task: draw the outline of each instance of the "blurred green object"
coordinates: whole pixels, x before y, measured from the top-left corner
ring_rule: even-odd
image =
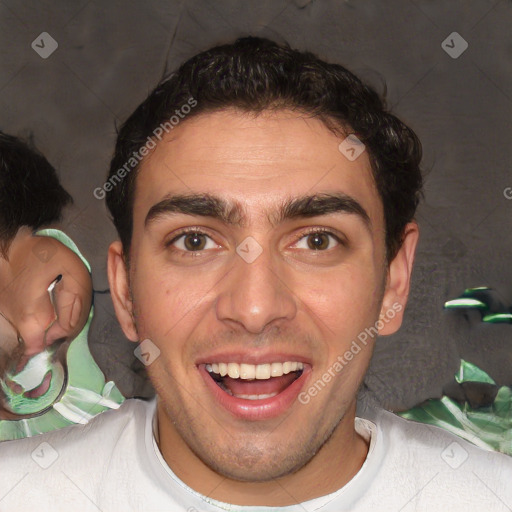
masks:
[[[451,432],[484,449],[498,451],[512,456],[512,387],[504,386],[498,389],[494,399],[490,404],[477,407],[470,404],[468,400],[461,403],[445,395],[440,399],[431,399],[420,405],[409,410],[397,414],[407,419],[440,427]],[[482,388],[486,389],[489,385],[496,386],[494,380],[485,372],[471,363],[461,360],[461,364],[458,372],[455,377],[457,383],[463,385],[467,383],[480,383]]]
[[[504,306],[500,300],[496,297],[496,293],[490,288],[486,287],[479,287],[466,289],[460,297],[445,302],[444,309],[474,309],[480,311],[482,318],[482,322],[491,323],[512,323],[512,310]]]

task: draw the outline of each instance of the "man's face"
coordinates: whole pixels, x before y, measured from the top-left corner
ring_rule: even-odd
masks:
[[[352,162],[337,149],[344,137],[336,137],[322,122],[287,111],[249,115],[231,111],[199,115],[181,124],[144,160],[137,178],[133,217],[134,225],[130,256],[129,280],[136,332],[124,323],[125,332],[134,340],[150,340],[161,352],[147,369],[164,407],[159,412],[160,429],[182,441],[200,459],[218,473],[239,480],[264,481],[286,475],[304,466],[340,426],[349,411],[352,431],[355,397],[371,357],[372,342],[367,343],[340,371],[333,372],[333,365],[351,346],[361,332],[374,325],[389,304],[382,204],[375,187],[366,151]],[[200,215],[196,205],[187,200],[171,201],[176,196],[214,197],[225,203],[232,215]],[[325,383],[307,403],[297,398],[319,380]],[[254,368],[262,379],[236,379],[237,369],[250,375]],[[313,195],[319,200],[295,205],[287,210],[283,206]],[[220,377],[224,364],[239,363],[227,367],[232,377]],[[326,195],[339,198],[321,208]],[[285,362],[300,363],[293,365],[272,364]],[[334,377],[321,377],[330,370]]]

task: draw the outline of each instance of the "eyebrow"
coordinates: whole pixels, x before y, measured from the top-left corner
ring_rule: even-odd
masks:
[[[146,215],[145,222],[146,227],[153,222],[162,217],[177,214],[214,218],[228,225],[232,225],[245,228],[247,215],[242,205],[237,201],[231,202],[210,194],[184,194],[167,196],[161,201],[152,206]],[[322,193],[287,199],[279,205],[276,211],[266,214],[271,225],[275,226],[289,219],[306,218],[338,213],[355,215],[361,219],[367,229],[371,230],[371,223],[369,215],[360,203],[350,196],[343,193]]]

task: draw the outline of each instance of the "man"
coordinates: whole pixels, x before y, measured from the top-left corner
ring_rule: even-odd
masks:
[[[362,406],[356,417],[356,397],[369,363],[376,336],[391,334],[400,327],[406,300],[419,229],[413,219],[421,188],[420,144],[412,131],[385,110],[377,94],[342,67],[261,39],[248,38],[198,54],[160,84],[126,121],[119,134],[108,180],[95,194],[108,193],[107,202],[120,237],[109,249],[109,280],[117,316],[126,335],[135,342],[158,395],[155,401],[128,400],[118,411],[103,414],[88,425],[22,442],[0,444],[3,471],[0,486],[3,510],[29,508],[32,499],[41,510],[277,510],[365,511],[370,510],[506,510],[512,501],[508,480],[512,475],[512,462],[504,455],[485,452],[437,428],[408,422],[380,409]],[[40,471],[29,454],[47,467]]]

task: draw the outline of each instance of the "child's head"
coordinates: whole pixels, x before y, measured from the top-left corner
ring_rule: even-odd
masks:
[[[34,148],[14,137],[0,132],[0,376],[18,374],[32,358],[49,347],[64,346],[60,342],[72,340],[83,328],[89,316],[92,298],[92,284],[89,272],[78,255],[57,239],[35,234],[40,229],[54,227],[61,219],[64,208],[72,202],[72,198],[61,185],[55,170],[46,159]],[[30,399],[44,394],[49,383],[45,381],[34,387],[20,387],[13,379],[9,384],[12,390]]]
[[[13,136],[0,132],[0,252],[5,257],[12,241],[22,226],[35,230],[58,222],[61,218],[64,207],[72,203],[72,198],[61,185],[55,170],[43,155],[33,147]]]

